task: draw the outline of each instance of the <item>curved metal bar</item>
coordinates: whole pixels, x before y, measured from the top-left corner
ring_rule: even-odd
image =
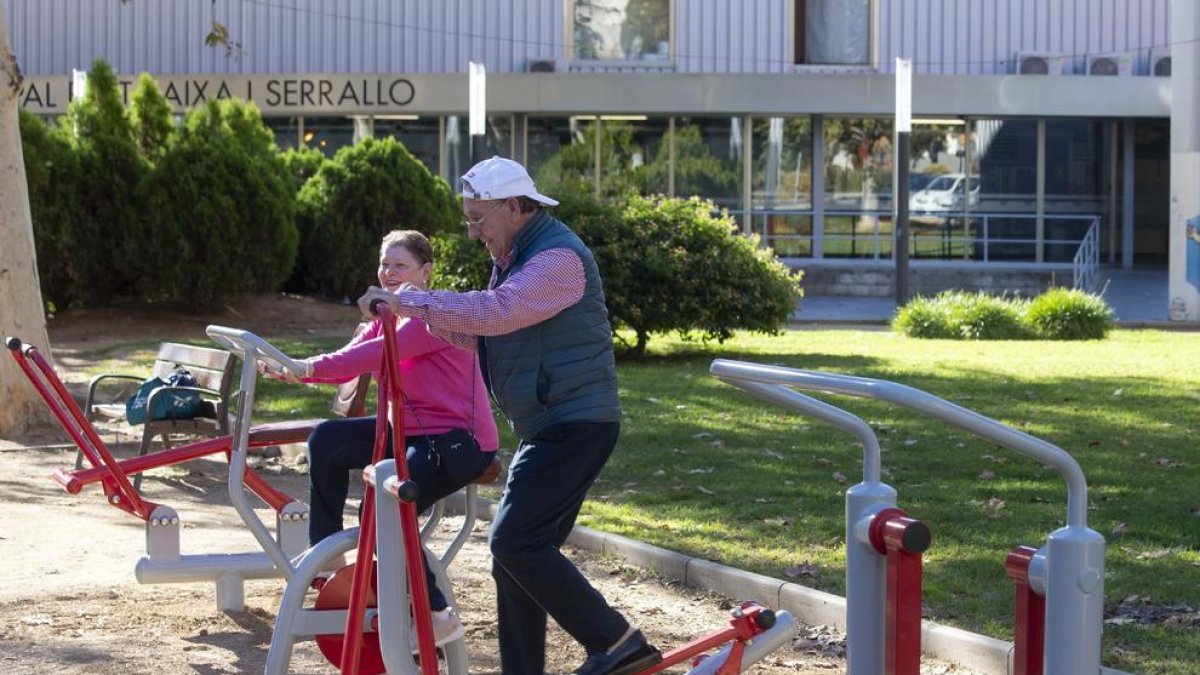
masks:
[[[848,395],[884,401],[912,409],[966,430],[980,437],[1026,455],[1055,469],[1065,478],[1068,490],[1067,525],[1087,528],[1087,489],[1085,477],[1077,461],[1059,447],[933,395],[902,384],[875,379],[764,365],[717,358],[710,367],[711,374],[728,383],[754,382],[789,386],[808,390]]]
[[[864,449],[863,464],[864,482],[879,482],[881,478],[881,451],[876,434],[865,421],[849,412],[783,386],[740,380],[732,380],[728,382],[759,397],[802,412],[857,436]]]

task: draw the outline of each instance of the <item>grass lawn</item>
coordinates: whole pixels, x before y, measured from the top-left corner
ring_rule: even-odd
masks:
[[[1061,446],[1081,463],[1088,482],[1088,524],[1107,538],[1106,597],[1119,622],[1105,625],[1104,665],[1139,672],[1200,674],[1200,491],[1196,486],[1200,452],[1195,439],[1200,430],[1200,333],[1121,330],[1105,341],[1080,343],[924,341],[880,331],[815,330],[770,337],[743,335],[720,346],[663,338],[652,339],[646,360],[620,363],[619,376],[625,418],[620,446],[592,491],[579,522],[667,548],[844,595],[843,490],[862,479],[862,449],[851,436],[755,398],[707,375],[712,358],[730,358],[891,380],[924,390]],[[925,557],[925,601],[933,620],[1011,640],[1012,589],[1003,571],[1004,554],[1015,545],[1040,546],[1065,517],[1066,491],[1061,476],[1022,456],[894,406],[846,397],[824,397],[872,423],[883,446],[884,481],[899,490],[899,505],[931,526],[935,541]],[[331,390],[262,383],[256,413],[264,419],[326,415]],[[279,343],[298,357],[341,344],[336,340]],[[110,352],[112,360],[151,362],[155,344]],[[97,372],[117,365],[111,360],[94,367]]]

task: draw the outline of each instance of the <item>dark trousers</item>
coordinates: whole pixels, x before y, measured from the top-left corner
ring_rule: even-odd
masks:
[[[343,512],[348,492],[351,471],[357,472],[371,463],[374,445],[376,421],[374,417],[328,420],[318,425],[310,435],[308,445],[310,480],[310,510],[309,543],[314,544],[343,529]],[[418,513],[422,513],[438,501],[462,488],[471,477],[478,476],[492,461],[495,453],[479,451],[474,442],[464,453],[452,454],[431,449],[429,436],[406,436],[406,457],[410,477],[419,485],[419,495],[416,504]],[[426,562],[425,569],[432,611],[438,611],[447,607],[447,602]],[[390,435],[387,456],[392,457]]]
[[[547,614],[586,649],[589,655],[610,648],[626,631],[630,624],[604,600],[560,549],[572,529],[587,492],[615,447],[619,432],[619,423],[607,423],[571,423],[556,425],[521,443],[509,469],[508,480],[490,531],[490,547],[493,558],[493,574],[497,589],[499,643],[503,675],[541,675],[544,671]]]

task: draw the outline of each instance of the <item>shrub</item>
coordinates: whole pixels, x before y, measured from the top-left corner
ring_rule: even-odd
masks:
[[[175,132],[175,126],[170,105],[159,90],[156,82],[148,73],[142,73],[131,99],[130,114],[137,147],[142,156],[149,160],[153,161],[160,157],[171,141]]]
[[[435,261],[431,287],[458,292],[485,289],[490,277],[491,259],[486,249],[481,243],[472,240],[465,234],[444,234],[435,236],[431,240],[434,249]]]
[[[892,320],[892,329],[914,338],[937,339],[951,339],[960,337],[953,328],[948,310],[947,303],[941,302],[936,298],[917,296],[899,309]]]
[[[74,301],[77,285],[72,242],[79,213],[78,197],[79,181],[79,163],[66,138],[55,130],[49,128],[35,115],[20,110],[19,123],[29,194],[39,276],[43,300],[54,310],[67,307]]]
[[[792,273],[768,251],[759,247],[756,239],[739,236],[728,214],[714,215],[715,206],[706,200],[631,196],[624,203],[613,206],[602,204],[582,193],[563,196],[559,216],[579,233],[592,250],[601,273],[611,322],[631,328],[636,336],[630,351],[635,355],[642,354],[652,333],[700,331],[704,339],[725,340],[737,329],[776,332],[788,321],[800,294],[798,273]]]
[[[146,264],[142,256],[144,235],[134,191],[151,166],[138,152],[131,123],[124,107],[117,79],[110,66],[98,58],[89,74],[86,95],[70,104],[62,125],[62,133],[70,139],[80,165],[78,188],[79,218],[74,221],[69,242],[79,301],[85,304],[105,304],[136,297]]]
[[[329,161],[322,152],[310,146],[301,146],[282,151],[282,158],[288,173],[292,178],[295,192],[298,193],[305,183],[318,172],[321,167]]]
[[[248,292],[261,292],[277,289],[293,269],[297,245],[292,184],[271,133],[254,104],[230,99],[214,101],[189,113],[178,141],[168,149],[151,175],[139,188],[147,207],[146,219],[151,225],[146,243],[149,257],[141,258],[143,268],[158,270],[157,296],[143,297],[147,300],[177,299],[207,305]]]
[[[982,293],[952,292],[949,304],[951,325],[964,339],[987,340],[1010,340],[1030,337],[1022,322],[1022,309],[1019,302]]]
[[[1022,323],[1023,302],[993,296],[980,292],[974,293],[952,290],[942,292],[932,299],[919,297],[911,301],[899,310],[893,320],[893,328],[911,337],[990,340],[1023,339],[1031,336]]]
[[[1030,303],[1025,314],[1025,320],[1030,329],[1043,339],[1060,340],[1080,340],[1103,339],[1113,326],[1113,311],[1102,298],[1079,290],[1056,288],[1043,293]]]
[[[414,229],[429,235],[457,231],[462,218],[457,199],[445,181],[433,175],[394,138],[367,139],[353,146],[341,148],[331,162],[324,164],[300,191],[297,202],[297,221],[300,231],[300,265],[292,284],[303,290],[336,298],[354,297],[375,281],[374,266],[382,236],[395,228]]]

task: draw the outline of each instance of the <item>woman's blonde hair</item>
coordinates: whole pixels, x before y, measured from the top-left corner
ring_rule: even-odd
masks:
[[[390,247],[399,245],[403,247],[416,257],[420,264],[433,263],[434,259],[433,248],[427,237],[418,231],[412,230],[394,230],[384,235],[380,249],[381,257]]]

